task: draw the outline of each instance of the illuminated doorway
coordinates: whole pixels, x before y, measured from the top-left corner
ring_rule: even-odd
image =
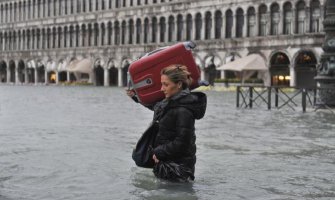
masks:
[[[289,66],[290,66],[290,62],[286,54],[280,52],[275,54],[274,54],[271,59],[270,64],[271,84],[273,86],[290,86],[290,78],[291,80]]]

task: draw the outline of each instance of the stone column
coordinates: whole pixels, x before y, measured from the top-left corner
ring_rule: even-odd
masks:
[[[104,68],[104,85],[105,87],[109,86],[109,76],[108,72],[109,72],[107,68]]]
[[[10,77],[11,73],[10,75],[10,69],[8,63],[8,61],[4,61],[7,63],[7,83],[10,83]]]
[[[44,75],[45,79],[45,85],[49,84],[48,83],[48,73],[46,68],[45,66],[45,71]]]
[[[122,87],[122,81],[123,83],[122,74],[122,69],[120,66],[118,69],[118,86],[121,87]]]
[[[34,70],[35,84],[36,85],[37,85],[39,80],[38,79],[38,74],[37,67],[35,67]]]
[[[15,82],[16,84],[20,84],[21,82],[19,78],[19,74],[18,63],[17,61],[14,61],[15,65]]]
[[[67,73],[67,82],[70,82],[70,72],[69,71],[65,72]]]
[[[29,82],[28,77],[29,79],[28,74],[28,69],[26,65],[25,68],[24,72],[25,74],[24,73],[25,77],[25,84],[28,84]]]
[[[290,85],[291,87],[295,87],[296,85],[296,72],[294,67],[292,63],[289,67],[290,71]]]
[[[55,84],[58,85],[59,83],[59,73],[56,69],[55,74],[56,72],[56,77]]]

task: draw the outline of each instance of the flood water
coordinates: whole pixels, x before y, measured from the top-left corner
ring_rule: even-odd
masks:
[[[197,150],[196,179],[194,183],[185,184],[171,183],[155,179],[150,169],[137,168],[131,158],[131,152],[137,140],[148,125],[152,117],[152,112],[133,102],[126,96],[123,88],[42,86],[0,86],[0,200],[66,200],[155,199],[206,200],[226,199],[230,200],[241,199],[295,199],[335,199],[335,114],[323,112],[303,112],[290,110],[242,109],[235,109],[235,93],[208,91],[208,106],[205,118],[196,122]]]

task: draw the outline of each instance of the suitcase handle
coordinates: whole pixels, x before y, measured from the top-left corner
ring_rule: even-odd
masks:
[[[139,88],[140,88],[151,85],[153,84],[153,80],[150,78],[146,78],[144,79],[139,82],[135,84],[134,84],[132,88],[135,90]]]
[[[144,57],[149,56],[153,54],[163,50],[169,47],[170,46],[165,46],[167,47],[163,47],[150,52],[141,57],[141,58]]]

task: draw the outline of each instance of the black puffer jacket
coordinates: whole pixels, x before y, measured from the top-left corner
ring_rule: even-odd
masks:
[[[154,153],[159,160],[164,161],[172,161],[178,164],[182,164],[190,169],[194,172],[194,167],[196,160],[196,153],[195,119],[200,119],[204,116],[206,109],[207,101],[206,94],[199,92],[191,92],[188,90],[184,90],[169,99],[166,99],[158,103],[154,107],[154,120],[159,120],[159,131],[155,142]]]

